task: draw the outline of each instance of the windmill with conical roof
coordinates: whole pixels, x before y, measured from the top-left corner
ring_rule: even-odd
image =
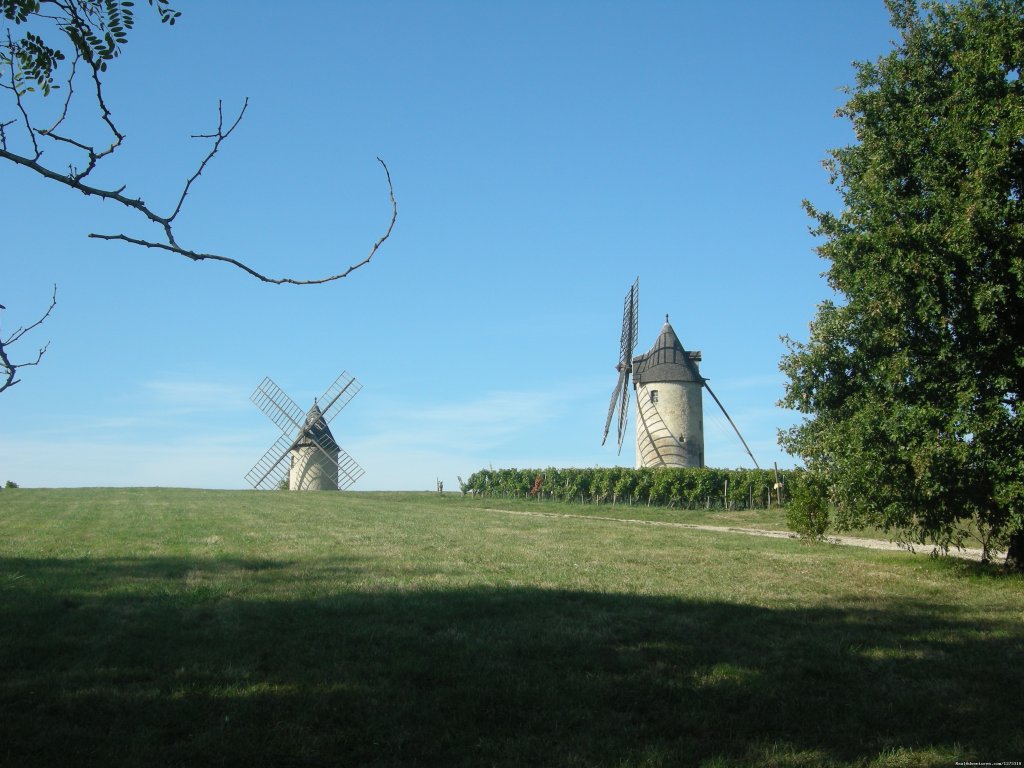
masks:
[[[253,487],[263,489],[288,488],[292,490],[343,490],[357,481],[365,472],[337,443],[327,423],[360,391],[361,385],[344,371],[303,416],[303,410],[268,377],[259,384],[250,399],[281,431],[279,438],[245,476]]]
[[[636,396],[636,467],[665,466],[704,467],[704,438],[702,393],[705,382],[698,369],[702,353],[684,349],[667,316],[652,349],[632,360],[633,379]]]
[[[624,305],[618,380],[608,411],[602,444],[606,442],[612,420],[618,405],[618,444],[621,451],[626,429],[630,375],[636,395],[636,467],[705,467],[702,392],[706,389],[731,425],[756,466],[757,462],[735,424],[700,372],[701,352],[685,350],[667,316],[656,340],[649,352],[633,357],[637,336],[638,310],[638,277],[627,294]]]

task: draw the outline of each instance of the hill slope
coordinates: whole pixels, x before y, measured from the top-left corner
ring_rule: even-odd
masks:
[[[948,765],[957,760],[1006,760],[1024,754],[1015,694],[1024,682],[1024,580],[966,563],[664,527],[627,526],[597,519],[493,515],[469,498],[423,494],[308,494],[148,489],[18,490],[0,493],[0,765],[287,765],[594,765]]]

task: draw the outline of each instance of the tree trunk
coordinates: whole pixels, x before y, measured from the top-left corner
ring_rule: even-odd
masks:
[[[1006,557],[1005,565],[1008,570],[1020,572],[1024,572],[1024,530],[1018,530],[1010,535],[1009,545]]]

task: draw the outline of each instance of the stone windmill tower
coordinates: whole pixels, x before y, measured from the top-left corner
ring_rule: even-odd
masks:
[[[305,419],[305,427],[290,452],[290,463],[288,477],[288,485],[290,490],[338,490],[338,460],[340,448],[324,419],[318,404],[315,400]]]
[[[624,305],[617,387],[613,393],[607,416],[602,444],[606,442],[613,416],[618,407],[618,442],[620,453],[625,437],[631,374],[637,397],[636,412],[636,467],[705,467],[702,391],[707,390],[733,428],[757,468],[759,465],[733,422],[699,370],[701,352],[685,350],[667,316],[655,343],[647,353],[633,358],[637,337],[638,303],[638,278],[627,293]]]
[[[704,439],[702,393],[705,385],[698,368],[702,353],[684,349],[667,316],[654,345],[647,353],[632,359],[634,387],[636,394],[636,467],[676,466],[681,467],[704,467]]]

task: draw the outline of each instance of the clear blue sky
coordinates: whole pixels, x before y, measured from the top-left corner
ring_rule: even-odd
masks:
[[[623,296],[636,275],[641,282],[638,354],[653,344],[666,312],[686,347],[703,351],[702,369],[764,466],[794,464],[777,446],[776,432],[796,419],[774,405],[783,392],[781,333],[804,339],[817,303],[829,295],[801,199],[829,208],[840,202],[820,164],[829,148],[852,142],[850,124],[833,116],[853,75],[852,62],[885,54],[893,36],[882,0],[746,2],[313,2],[294,7],[276,2],[177,2],[183,16],[173,30],[157,23],[140,3],[137,30],[110,73],[107,98],[129,139],[101,176],[166,209],[205,148],[188,136],[214,128],[218,98],[229,113],[250,98],[247,117],[191,193],[177,231],[185,246],[242,258],[268,273],[311,277],[361,260],[386,225],[390,209],[377,155],[391,168],[400,211],[394,234],[369,265],[334,285],[300,288],[263,285],[232,268],[85,238],[92,230],[156,237],[138,218],[9,165],[1,165],[0,333],[36,319],[57,282],[59,303],[51,319],[15,350],[22,358],[50,339],[45,361],[0,397],[0,477],[28,486],[142,485],[242,488],[244,474],[278,435],[247,397],[267,374],[305,408],[344,368],[365,387],[332,424],[337,441],[367,470],[356,489],[429,489],[485,467],[633,465],[632,449],[599,446],[614,379]],[[712,466],[751,466],[742,447],[706,397],[706,458]]]

